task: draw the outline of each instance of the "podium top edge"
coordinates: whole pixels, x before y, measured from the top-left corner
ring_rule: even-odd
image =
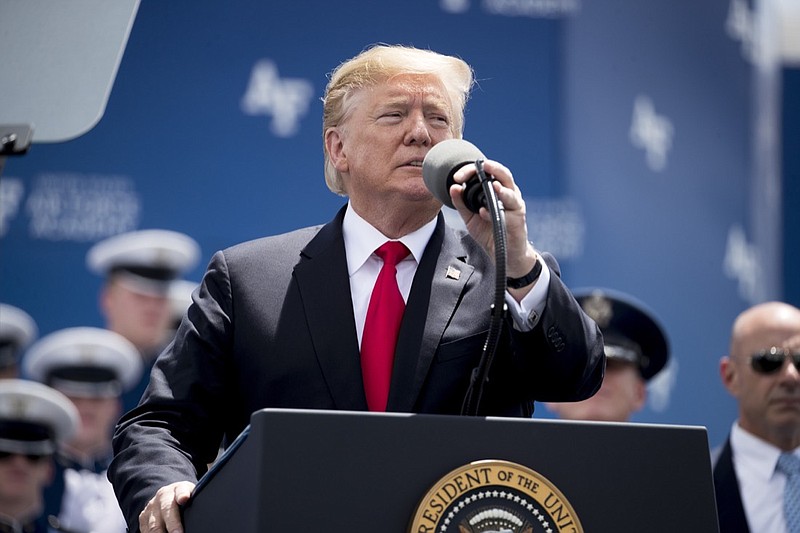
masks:
[[[553,419],[547,418],[528,418],[489,416],[481,417],[420,413],[373,412],[359,411],[312,409],[264,408],[254,412],[251,416],[251,424],[253,418],[269,417],[275,415],[283,416],[289,414],[294,415],[332,417],[355,417],[393,419],[406,419],[417,418],[451,420],[467,419],[472,420],[483,420],[487,422],[515,423],[540,425],[559,424],[574,426],[589,426],[639,428],[657,428],[690,430],[707,432],[707,427],[698,425],[631,422],[606,422],[602,421]]]

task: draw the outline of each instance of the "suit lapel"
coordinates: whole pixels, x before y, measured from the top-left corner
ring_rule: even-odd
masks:
[[[462,245],[444,223],[444,216],[440,213],[436,229],[427,246],[415,275],[401,326],[395,358],[387,409],[391,411],[411,412],[423,386],[435,353],[446,327],[456,308],[461,294],[474,269],[464,262],[466,253]]]
[[[358,346],[342,231],[343,208],[332,222],[323,227],[301,252],[301,260],[294,269],[294,274],[301,296],[310,334],[319,363],[337,409],[346,410],[366,410],[367,406],[362,381]]]
[[[738,532],[743,533],[748,533],[749,529],[745,515],[738,483],[734,469],[731,445],[729,438],[725,443],[714,467],[713,472],[720,531],[728,533]]]

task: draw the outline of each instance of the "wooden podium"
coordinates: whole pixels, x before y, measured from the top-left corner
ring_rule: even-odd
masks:
[[[571,505],[571,511],[586,533],[718,532],[707,432],[702,427],[522,419],[267,409],[253,413],[250,425],[200,483],[183,513],[186,533],[322,531],[356,533],[407,533],[423,504],[432,504],[429,516],[445,510],[443,503],[461,482],[456,477],[443,484],[449,473],[477,461],[505,461],[531,470],[556,487],[559,499]],[[453,524],[447,529],[423,520],[413,533],[464,532]],[[563,518],[563,530],[556,519],[524,531],[578,531]],[[428,493],[439,483],[439,493]]]

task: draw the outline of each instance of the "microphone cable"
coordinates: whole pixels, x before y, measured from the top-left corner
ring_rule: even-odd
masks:
[[[496,273],[494,302],[491,309],[490,325],[478,365],[472,372],[470,378],[470,384],[462,404],[461,415],[470,416],[478,416],[484,389],[489,380],[488,376],[501,334],[506,311],[505,296],[507,288],[506,265],[507,259],[505,218],[503,205],[498,199],[492,184],[493,179],[484,172],[483,165],[484,159],[478,159],[475,163],[478,178],[485,196],[486,206],[489,210],[492,222],[494,239]]]

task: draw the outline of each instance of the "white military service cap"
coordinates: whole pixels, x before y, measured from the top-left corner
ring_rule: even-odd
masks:
[[[170,303],[171,322],[176,330],[184,315],[192,302],[192,292],[200,285],[196,282],[181,279],[173,281],[170,287],[168,296]]]
[[[0,368],[8,367],[17,363],[22,351],[38,336],[38,329],[34,320],[24,311],[11,305],[0,303]]]
[[[196,265],[201,252],[198,243],[187,235],[175,231],[154,229],[130,232],[116,235],[96,243],[87,253],[87,265],[92,272],[106,276],[114,275],[127,284],[130,289],[139,292],[165,294],[169,291],[169,283]]]
[[[121,335],[107,329],[90,327],[78,327],[59,330],[44,337],[31,346],[22,361],[23,375],[44,383],[70,396],[85,397],[103,397],[118,396],[137,384],[143,371],[143,365],[140,354],[133,344]]]
[[[57,444],[70,438],[78,428],[79,416],[76,407],[65,395],[43,384],[28,380],[16,379],[0,380],[0,451],[10,453],[36,455],[50,455],[56,450]]]

